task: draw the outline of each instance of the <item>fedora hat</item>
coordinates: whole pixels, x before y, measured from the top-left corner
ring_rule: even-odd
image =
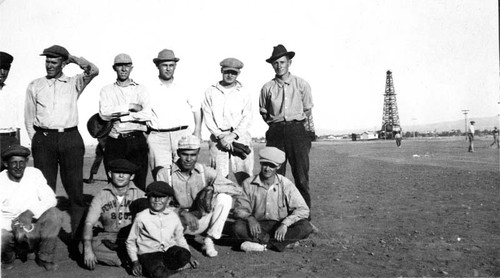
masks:
[[[90,117],[87,123],[87,128],[90,135],[94,138],[103,138],[107,136],[111,130],[113,126],[113,122],[111,121],[106,121],[101,118],[99,114],[100,113],[97,113]]]
[[[276,60],[284,56],[288,56],[289,59],[291,59],[295,56],[295,52],[291,51],[287,51],[287,50],[283,45],[279,44],[273,48],[273,51],[271,57],[266,60],[266,62],[271,63],[272,63]]]
[[[158,57],[153,59],[153,61],[157,66],[160,62],[167,61],[171,61],[178,62],[180,59],[176,57],[173,51],[168,49],[164,49],[158,53]]]

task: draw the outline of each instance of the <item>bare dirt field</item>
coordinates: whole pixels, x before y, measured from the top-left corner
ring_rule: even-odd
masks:
[[[490,138],[476,140],[476,153],[467,153],[467,144],[463,138],[451,139],[404,140],[401,148],[396,148],[394,141],[350,142],[314,142],[311,152],[311,166],[310,173],[312,200],[312,221],[320,229],[319,233],[312,235],[298,246],[283,253],[268,251],[264,253],[245,253],[234,248],[229,235],[215,243],[220,255],[214,258],[208,258],[201,255],[197,237],[192,240],[192,251],[202,265],[197,269],[191,269],[178,273],[175,277],[374,277],[496,277],[500,276],[500,185],[499,154],[497,149],[489,148]],[[16,259],[14,270],[3,271],[2,277],[130,277],[125,269],[98,265],[94,271],[83,269],[70,259],[65,244],[61,241],[58,248],[57,260],[61,268],[56,272],[49,273],[36,266],[33,259],[23,263]],[[105,185],[104,181],[91,185],[85,185],[85,193],[92,195]],[[86,159],[85,177],[93,159],[93,149],[88,149]],[[208,162],[207,146],[203,147],[201,163]],[[69,218],[66,214],[63,228],[69,231]],[[58,195],[65,196],[59,182]],[[97,178],[105,178],[102,167]],[[263,145],[256,145],[256,151]]]

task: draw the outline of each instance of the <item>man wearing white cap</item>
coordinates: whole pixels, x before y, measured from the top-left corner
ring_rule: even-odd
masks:
[[[261,168],[261,172],[257,175],[246,179],[243,184],[244,194],[236,198],[234,214],[237,219],[233,227],[236,237],[243,242],[240,247],[242,251],[263,251],[270,249],[281,252],[290,244],[307,237],[314,230],[307,219],[310,211],[302,196],[293,183],[285,177],[277,173],[277,169],[285,162],[285,153],[274,147],[265,147],[259,152]]]
[[[213,85],[206,90],[204,98],[202,102],[202,107],[205,124],[211,133],[209,146],[211,166],[214,167],[221,176],[227,177],[231,169],[239,185],[247,178],[253,175],[253,167],[254,161],[251,140],[251,136],[248,130],[252,122],[251,101],[250,94],[237,79],[244,65],[240,60],[233,58],[227,58],[220,62],[222,76],[222,80]],[[241,144],[246,147],[247,152],[238,152],[238,146],[234,143]]]
[[[145,190],[148,165],[148,145],[144,134],[147,130],[147,122],[151,120],[152,111],[151,113],[150,97],[148,91],[145,86],[137,83],[130,78],[130,74],[133,68],[132,60],[130,56],[126,54],[120,54],[115,57],[113,68],[117,76],[117,80],[112,84],[103,87],[100,93],[100,115],[102,119],[115,122],[106,140],[104,150],[104,159],[105,167],[108,167],[109,162],[118,159],[127,159],[139,168],[135,173],[134,184],[141,190]]]
[[[184,135],[191,134],[201,138],[201,127],[202,119],[201,108],[199,99],[189,92],[174,79],[174,75],[179,58],[177,58],[172,50],[167,49],[163,49],[153,61],[158,70],[158,77],[152,86],[150,86],[153,115],[150,125],[150,133],[148,137],[149,151],[149,159],[150,167],[153,172],[153,179],[161,181],[167,181],[167,178],[170,174],[171,167],[178,157],[176,152],[179,139]]]
[[[175,191],[175,196],[180,206],[179,213],[181,220],[186,228],[184,233],[192,235],[200,234],[206,232],[207,236],[204,240],[203,250],[208,257],[214,257],[219,254],[215,249],[213,239],[218,239],[221,237],[224,225],[232,205],[232,197],[226,193],[218,192],[218,188],[215,183],[233,183],[225,178],[217,177],[217,172],[213,168],[207,167],[197,163],[198,157],[200,150],[200,139],[193,135],[188,135],[183,137],[179,140],[177,152],[180,157],[172,167],[172,174],[169,183]],[[215,193],[208,212],[206,212],[199,218],[193,214],[191,208],[200,191],[210,189]]]

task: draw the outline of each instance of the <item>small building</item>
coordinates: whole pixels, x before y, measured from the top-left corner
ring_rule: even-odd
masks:
[[[378,137],[377,132],[373,131],[366,131],[360,134],[360,140],[374,140],[378,139]]]

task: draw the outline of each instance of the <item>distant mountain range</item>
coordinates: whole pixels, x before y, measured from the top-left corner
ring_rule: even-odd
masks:
[[[402,126],[403,131],[412,131],[425,132],[432,131],[436,130],[437,132],[444,131],[449,131],[455,129],[455,130],[459,129],[463,132],[465,128],[465,119],[458,120],[445,122],[443,122],[426,124]],[[488,117],[476,118],[468,119],[468,121],[473,120],[477,123],[475,123],[476,130],[492,130],[494,126],[500,127],[499,119],[496,115],[492,117]],[[361,133],[367,131],[373,131],[373,127],[365,129],[338,130],[325,129],[316,127],[316,133],[318,136],[327,135],[336,135],[356,133]]]

